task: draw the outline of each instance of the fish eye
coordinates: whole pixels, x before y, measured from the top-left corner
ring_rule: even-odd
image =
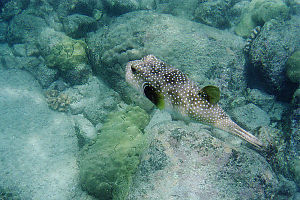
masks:
[[[131,66],[131,70],[133,74],[136,74],[137,70],[134,66]]]

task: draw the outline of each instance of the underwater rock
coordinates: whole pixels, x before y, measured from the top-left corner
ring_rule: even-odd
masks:
[[[26,70],[32,74],[38,81],[43,88],[47,88],[48,87],[57,79],[58,75],[58,71],[55,69],[48,68],[42,61],[40,64],[36,65],[31,65],[26,68]]]
[[[292,181],[285,178],[284,176],[280,175],[279,174],[278,178],[280,182],[279,197],[281,196],[283,196],[283,198],[286,198],[288,196],[292,197],[297,191],[297,185]],[[277,198],[279,199],[281,198]]]
[[[181,1],[183,0],[174,0],[170,1],[168,0],[166,1],[160,1],[158,2],[156,11],[161,13],[170,14],[174,16],[176,16],[187,19],[192,20],[194,19],[194,14],[198,4],[199,4],[199,1],[197,0]]]
[[[0,55],[1,57],[4,56],[12,55],[13,54],[11,49],[7,43],[0,43]]]
[[[287,0],[286,3],[290,8],[291,14],[296,15],[298,15],[299,17],[300,13],[300,4],[298,0]]]
[[[36,44],[30,43],[25,43],[26,49],[26,55],[29,56],[33,56],[38,57],[40,56],[40,52]]]
[[[13,17],[9,24],[7,35],[7,39],[8,43],[12,44],[21,43],[32,42],[36,42],[37,37],[38,38],[39,34],[43,28],[47,27],[45,20],[39,17],[27,14],[22,13]]]
[[[300,87],[298,87],[294,93],[293,96],[292,103],[297,106],[300,106]]]
[[[86,34],[87,33],[91,31],[95,31],[97,26],[96,21],[94,18],[84,15],[76,14],[72,14],[74,15],[67,16],[63,21],[64,32],[69,36],[73,38],[80,38],[85,36]]]
[[[26,56],[26,45],[24,44],[14,44],[12,50],[13,48],[13,53],[15,56],[19,56],[24,57]]]
[[[19,194],[17,193],[19,193],[17,188],[15,187],[7,187],[3,186],[1,187],[0,185],[0,199],[7,200],[11,199],[16,200],[22,200]],[[27,200],[29,198],[29,194],[27,198],[26,196]]]
[[[5,43],[6,41],[6,37],[8,25],[6,22],[0,22],[0,43]]]
[[[69,37],[65,36],[62,36],[61,40],[53,37],[55,37],[55,32],[53,35],[49,35],[44,37],[43,38],[44,34],[42,34],[41,38],[46,39],[44,40],[50,39],[49,43],[50,45],[44,49],[50,50],[48,51],[50,52],[45,52],[42,48],[42,53],[48,67],[55,68],[56,68],[63,72],[68,71],[74,69],[76,69],[77,65],[85,63],[87,63],[87,57],[85,52],[86,46],[86,45],[83,41],[79,40],[74,40]],[[51,41],[51,39],[53,40],[55,41]],[[56,33],[59,34],[61,33]]]
[[[195,11],[194,17],[195,21],[199,22],[218,28],[222,29],[229,28],[230,24],[228,17],[228,11],[232,6],[234,1],[230,0],[228,1],[218,0],[214,0],[212,1],[208,1],[200,2],[197,7]]]
[[[252,89],[248,88],[247,91],[247,100],[248,100],[257,106],[261,108],[266,112],[270,111],[274,105],[275,101],[275,97],[272,95],[266,93],[258,89]]]
[[[148,11],[137,11],[120,16],[106,29],[100,29],[87,37],[88,52],[91,63],[96,72],[117,91],[118,91],[125,100],[132,103],[136,97],[133,92],[124,81],[125,79],[124,74],[125,66],[128,61],[141,59],[145,55],[152,54],[165,61],[169,64],[181,69],[192,79],[202,84],[214,84],[220,87],[223,94],[234,90],[234,95],[227,94],[235,98],[238,93],[246,88],[246,81],[244,77],[244,70],[245,59],[241,50],[244,44],[243,40],[239,37],[233,34],[219,30],[209,26],[165,14],[159,14]]]
[[[291,81],[299,84],[300,82],[300,50],[299,50],[295,52],[289,57],[289,58],[287,62],[287,72],[286,72],[288,77]]]
[[[104,0],[103,3],[104,6],[111,15],[120,15],[129,12],[141,9],[154,9],[156,6],[156,1],[154,0],[141,0],[143,1],[135,0]]]
[[[244,37],[248,37],[253,29],[257,26],[263,26],[264,24],[272,19],[278,18],[279,19],[287,19],[289,16],[289,9],[285,3],[281,0],[271,0],[267,1],[263,0],[252,0],[244,12],[244,13],[241,18],[241,21],[237,25],[234,30],[236,34],[241,36]]]
[[[20,69],[24,68],[24,63],[22,63],[22,58],[13,56],[14,55],[5,55],[1,57],[1,60],[2,68],[7,69]]]
[[[299,98],[297,103],[299,103],[295,105],[295,108],[290,116],[291,130],[289,144],[290,142],[290,152],[289,150],[290,155],[288,156],[289,160],[289,168],[292,173],[293,178],[299,187],[300,187],[300,106],[299,108],[300,97],[297,98]],[[298,91],[298,95],[300,96],[300,91]]]
[[[6,55],[2,56],[1,60],[2,64],[5,69],[23,69],[28,70],[31,68],[33,68],[41,63],[40,59],[39,59],[35,57],[20,57],[12,55],[12,52],[10,55]]]
[[[72,85],[81,84],[82,84],[86,83],[89,77],[92,73],[91,67],[87,64],[85,63],[81,63],[83,64],[78,64],[75,68],[75,69],[65,71],[65,72],[60,75],[65,79],[63,80],[65,80]]]
[[[300,185],[300,166],[299,168],[300,164],[300,158],[299,153],[298,151],[298,156],[291,161],[291,167],[290,169],[293,174],[293,175],[295,178],[296,184],[297,182],[298,188]]]
[[[257,129],[261,126],[268,126],[270,123],[270,119],[267,113],[258,107],[251,103],[240,107],[235,108],[232,112],[233,116],[234,119],[249,130],[253,131]]]
[[[58,70],[54,69],[48,68],[45,64],[43,59],[31,56],[24,56],[24,54],[26,54],[26,49],[23,48],[27,46],[23,44],[15,44],[12,52],[7,52],[8,55],[5,55],[1,57],[1,59],[2,67],[6,69],[22,69],[27,71],[37,79],[43,88],[45,88],[49,86],[53,81],[57,79]],[[15,56],[11,55],[13,54],[17,55]]]
[[[78,141],[78,145],[80,149],[81,148],[85,145],[90,143],[97,137],[97,133],[95,128],[92,123],[88,120],[81,114],[77,115],[72,116],[75,122],[75,129]]]
[[[53,6],[60,19],[62,20],[69,15],[76,14],[85,15],[91,17],[93,17],[93,13],[94,9],[103,10],[103,2],[98,0],[48,0],[49,4]]]
[[[236,3],[229,9],[227,17],[232,27],[233,26],[234,26],[240,22],[240,19],[243,13],[243,12],[248,5],[249,5],[250,1],[246,1],[242,0],[240,1],[236,1]]]
[[[60,92],[61,92],[71,87],[65,82],[61,79],[59,79],[54,81],[53,81],[49,87],[46,89],[51,90],[56,90]]]
[[[91,68],[87,63],[88,61],[86,53],[86,49],[87,47],[85,42],[81,40],[75,40],[71,38],[60,32],[57,32],[52,29],[46,28],[40,34],[38,42],[40,51],[45,60],[46,65],[51,68],[57,69],[61,72],[61,76],[69,83],[73,85],[77,84],[81,84],[87,81],[88,78],[91,74]]]
[[[1,18],[7,21],[8,21],[13,17],[18,14],[22,12],[22,10],[26,9],[30,1],[31,0],[9,0],[11,1],[7,1],[4,5],[2,9],[1,7],[0,18]]]
[[[266,23],[259,34],[252,43],[250,51],[249,50],[250,62],[253,64],[252,69],[254,74],[250,75],[252,80],[259,80],[262,82],[259,87],[263,87],[266,91],[279,97],[286,100],[290,99],[295,89],[296,85],[291,83],[289,79],[286,76],[286,64],[289,58],[296,50],[300,48],[300,38],[297,36],[300,35],[300,31],[299,27],[300,21],[298,17],[294,17],[290,20],[285,22],[282,21],[272,20]]]
[[[0,169],[0,188],[15,188],[14,192],[21,199],[85,199],[84,195],[78,184],[78,169],[76,161],[78,151],[77,140],[72,120],[64,113],[55,112],[49,109],[39,83],[27,72],[20,70],[0,70],[0,105],[1,109],[0,126],[0,141],[1,151],[0,158],[1,162]]]
[[[9,0],[2,0],[0,3],[0,14],[2,11],[2,9],[4,6]]]
[[[270,95],[260,90],[256,89],[249,89],[248,87],[247,92],[247,101],[253,103],[267,113],[271,121],[271,123],[281,121],[282,119],[282,115],[284,112],[284,111],[288,109],[288,105],[281,102],[277,101],[275,96],[274,95]]]
[[[162,122],[153,126],[149,124],[144,131],[151,137],[149,149],[143,154],[142,161],[134,178],[128,199],[132,200],[137,199],[187,199],[194,200],[201,199],[212,200],[235,199],[259,199],[263,200],[271,199],[276,194],[278,187],[278,181],[276,176],[269,165],[262,156],[250,149],[231,145],[211,136],[212,132],[208,126],[191,123],[187,125],[179,121],[172,122],[163,120]],[[157,120],[158,114],[151,119]]]
[[[297,148],[297,139],[300,138],[296,135],[299,133],[288,130],[288,131],[284,128],[281,130],[274,128],[270,126],[262,126],[258,131],[261,140],[265,142],[270,144],[270,150],[263,153],[265,158],[276,172],[276,174],[280,176],[282,175],[292,181],[296,181],[297,178],[293,175],[293,160],[296,158],[299,151]],[[291,196],[294,194],[283,194],[282,195]],[[284,182],[284,180],[279,180]],[[289,122],[284,122],[287,123]],[[283,189],[285,188],[280,188]]]
[[[118,94],[107,86],[99,79],[93,76],[91,76],[85,84],[81,85],[77,85],[67,89],[64,93],[65,93],[72,99],[72,103],[70,105],[70,112],[74,115],[83,114],[86,119],[87,119],[95,126],[100,123],[104,122],[106,118],[108,113],[116,109],[117,105],[120,101],[120,98]]]
[[[158,1],[154,0],[139,0],[139,9],[144,10],[155,10],[157,7]]]
[[[109,115],[94,143],[90,145],[86,145],[82,150],[79,162],[80,174],[80,181],[82,188],[99,199],[101,200],[114,199],[126,199],[132,182],[132,176],[134,175],[139,164],[141,155],[147,146],[146,138],[142,131],[149,121],[149,116],[145,111],[138,107],[129,106],[121,111],[114,112]]]
[[[61,19],[59,19],[58,14],[60,13],[55,12],[54,7],[58,6],[57,5],[53,6],[50,5],[48,0],[30,0],[30,3],[26,9],[21,13],[39,17],[45,20],[47,27],[50,27],[56,30],[57,31],[63,31],[62,26]]]

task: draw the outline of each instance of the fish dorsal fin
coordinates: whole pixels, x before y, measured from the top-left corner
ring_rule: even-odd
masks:
[[[152,86],[148,84],[145,84],[143,87],[145,96],[154,104],[161,110],[165,108],[164,96],[160,93],[159,92],[159,91]]]
[[[199,91],[199,95],[200,95],[206,99],[209,103],[214,104],[218,103],[220,99],[220,92],[219,88],[215,86],[209,85],[210,86],[206,86]]]

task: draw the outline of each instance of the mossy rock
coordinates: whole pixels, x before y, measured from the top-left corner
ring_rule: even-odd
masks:
[[[116,199],[126,199],[130,186],[132,182],[132,178],[140,162],[140,158],[142,153],[147,146],[147,141],[142,131],[149,122],[149,116],[145,111],[138,107],[128,106],[125,110],[111,113],[108,117],[107,121],[103,126],[99,135],[94,144],[85,146],[81,152],[80,163],[80,181],[83,189],[94,196],[101,200]]]
[[[257,26],[261,26],[268,21],[272,19],[278,18],[283,19],[287,19],[289,15],[289,9],[285,3],[281,0],[252,0],[247,9],[242,16],[240,23],[235,27],[235,33],[243,37],[247,37],[250,35],[252,30]]]
[[[292,103],[296,105],[300,105],[300,85],[299,88],[294,92],[293,96]],[[300,181],[300,178],[299,179]]]
[[[300,186],[300,156],[299,156],[295,158],[294,158],[291,163],[292,167],[291,165],[291,170],[295,178],[295,180],[298,186]]]
[[[79,64],[87,63],[87,59],[86,50],[87,46],[85,42],[80,40],[75,40],[69,37],[65,36],[62,40],[55,45],[51,47],[50,52],[45,58],[47,66],[50,67],[58,69],[62,71],[64,71],[73,70],[77,68],[75,67],[81,65]]]
[[[287,75],[289,79],[293,82],[298,83],[300,83],[300,51],[296,51],[296,52],[292,54],[289,58],[287,62]]]

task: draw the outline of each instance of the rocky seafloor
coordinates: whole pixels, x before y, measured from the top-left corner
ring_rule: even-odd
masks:
[[[172,0],[5,0],[0,2],[0,199],[40,200],[99,199],[162,200],[257,199],[300,200],[300,135],[299,131],[300,77],[300,4],[298,0],[230,0],[226,1],[216,0],[207,1],[191,0],[186,1]],[[152,54],[169,64],[181,70],[201,86],[216,85],[221,91],[220,106],[241,126],[272,146],[270,151],[259,151],[233,135],[203,124],[173,119],[169,113],[155,108],[150,101],[132,89],[125,81],[125,66],[128,61],[140,59],[148,54]]]

